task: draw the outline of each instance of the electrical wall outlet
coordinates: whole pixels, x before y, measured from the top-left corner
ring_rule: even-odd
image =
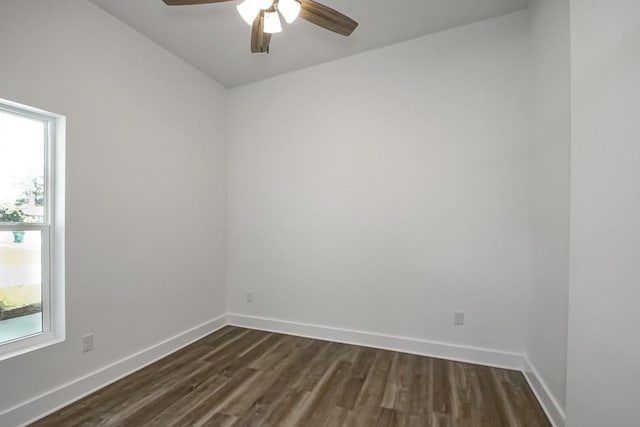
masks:
[[[94,348],[94,334],[88,334],[82,337],[83,353],[85,353],[93,350]]]
[[[454,315],[454,325],[459,326],[465,325],[464,324],[464,312],[455,312]]]
[[[250,303],[251,302],[253,302],[253,292],[251,291],[247,291],[246,296],[246,301]]]

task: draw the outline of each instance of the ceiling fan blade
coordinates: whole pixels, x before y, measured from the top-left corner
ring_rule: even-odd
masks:
[[[269,53],[269,46],[272,35],[264,32],[264,11],[261,11],[255,20],[252,28],[251,43],[251,53]]]
[[[166,4],[170,6],[191,5],[203,4],[216,3],[232,1],[233,0],[163,0],[165,4]]]
[[[300,0],[302,5],[300,13],[300,17],[308,21],[326,29],[348,37],[358,26],[357,22],[341,13],[331,8],[312,0]]]

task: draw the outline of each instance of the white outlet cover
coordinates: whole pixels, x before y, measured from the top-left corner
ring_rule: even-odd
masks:
[[[88,352],[93,350],[94,346],[94,336],[93,334],[89,334],[82,337],[83,352]]]
[[[458,326],[460,326],[464,325],[464,312],[455,312],[454,315],[454,324]]]

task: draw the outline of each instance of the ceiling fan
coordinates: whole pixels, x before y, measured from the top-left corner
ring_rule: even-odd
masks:
[[[356,21],[331,8],[312,0],[245,0],[236,7],[238,11],[247,24],[252,25],[251,48],[251,53],[268,53],[272,34],[282,31],[280,15],[284,18],[287,23],[291,23],[299,16],[304,19],[323,28],[348,37],[359,26]],[[225,2],[234,0],[163,0],[168,6],[194,5]]]

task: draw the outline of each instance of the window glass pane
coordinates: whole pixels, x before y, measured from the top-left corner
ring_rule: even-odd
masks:
[[[46,127],[45,122],[12,114],[0,110],[0,223],[14,223],[18,222],[35,223],[42,223],[44,219],[45,201],[44,186],[45,167],[45,131]]]
[[[41,231],[1,231],[0,236],[0,343],[6,342],[43,332],[42,315],[42,259]]]

